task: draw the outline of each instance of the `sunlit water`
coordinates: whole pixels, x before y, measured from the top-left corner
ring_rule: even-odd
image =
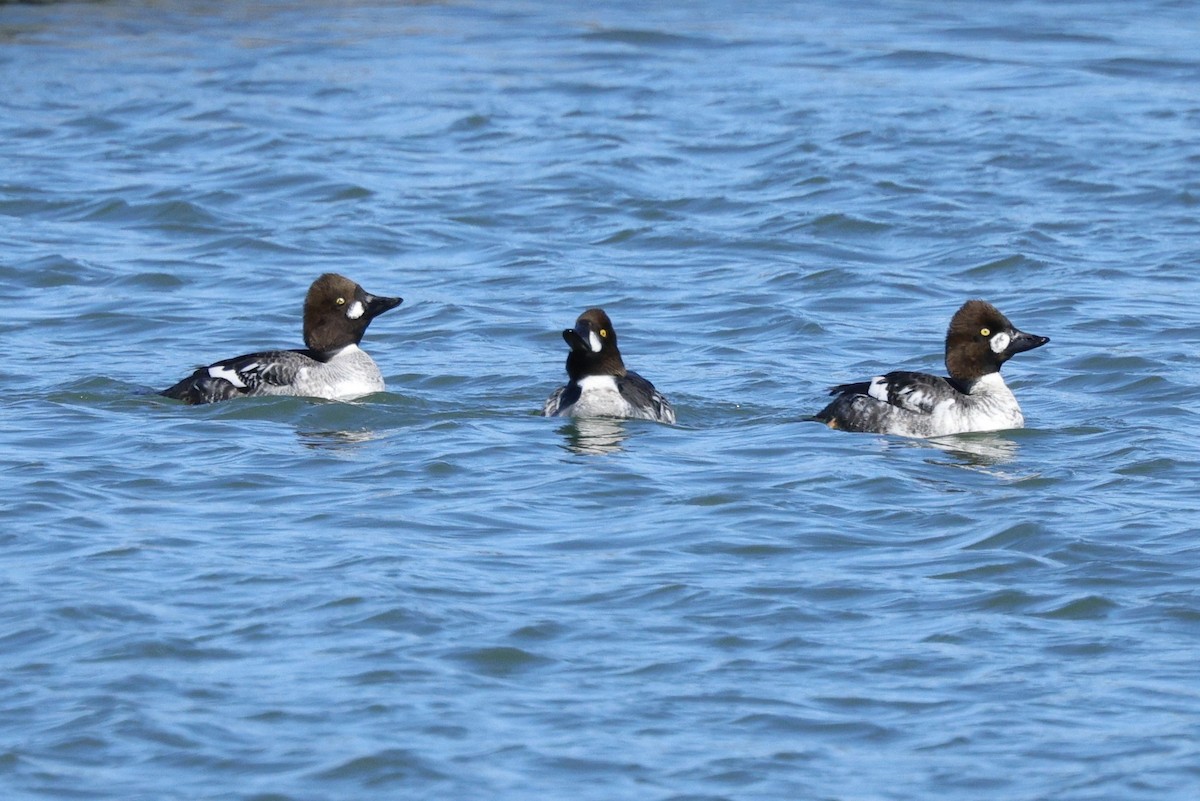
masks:
[[[0,786],[4,799],[1051,799],[1194,800],[1200,790],[1200,550],[1197,359],[1200,354],[1200,18],[1193,3],[500,3],[414,5],[316,2],[0,4],[0,266],[3,414],[0,420]],[[1027,416],[1027,429],[927,442],[833,432],[806,421],[831,385],[894,368],[938,370],[948,316],[968,297],[991,299],[1019,326],[1053,340],[1004,368]],[[389,390],[351,405],[282,397],[191,408],[154,396],[197,364],[262,348],[300,346],[299,304],[312,278],[331,269],[406,301],[367,332]],[[564,378],[561,330],[592,304],[611,312],[627,361],[673,399],[681,424],[544,420],[540,403]]]

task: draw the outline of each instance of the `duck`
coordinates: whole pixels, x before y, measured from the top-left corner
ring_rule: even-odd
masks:
[[[360,346],[365,330],[376,317],[400,305],[403,298],[371,295],[354,281],[337,273],[325,273],[314,281],[306,294],[303,310],[303,349],[261,351],[218,361],[195,371],[159,394],[192,405],[205,404],[249,396],[278,395],[311,397],[333,400],[349,400],[385,390],[384,380],[377,364]]]
[[[574,327],[563,330],[562,335],[570,350],[566,360],[568,382],[554,391],[544,403],[543,412],[546,417],[600,417],[642,419],[671,424],[676,423],[676,413],[671,403],[651,382],[635,372],[626,368],[618,346],[617,334],[607,313],[602,308],[589,308],[577,317]]]
[[[975,298],[964,303],[952,316],[945,339],[945,361],[948,377],[912,371],[892,371],[869,380],[833,386],[829,392],[836,398],[810,419],[837,430],[928,438],[975,432],[1023,428],[1025,419],[1014,394],[1001,376],[1001,368],[1012,356],[1047,345],[1050,338],[1018,330],[992,303]]]

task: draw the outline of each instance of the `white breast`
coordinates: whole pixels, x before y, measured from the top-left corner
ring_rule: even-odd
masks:
[[[944,407],[940,405],[933,413],[933,436],[980,431],[990,431],[1020,428],[1025,424],[1017,399],[997,371],[985,376],[976,382],[969,395],[959,397],[956,403]]]
[[[614,376],[588,376],[576,382],[581,391],[579,399],[573,406],[571,412],[573,416],[589,417],[596,416],[621,417],[638,417],[636,410],[620,395]]]
[[[297,375],[294,388],[297,394],[334,400],[347,400],[382,391],[386,388],[378,367],[371,357],[354,344],[344,348],[328,361],[303,368]]]

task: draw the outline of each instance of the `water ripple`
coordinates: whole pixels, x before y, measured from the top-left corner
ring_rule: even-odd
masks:
[[[425,798],[952,797],[1191,799],[1200,780],[1194,732],[1195,518],[1196,197],[1195,25],[1182,4],[987,7],[694,5],[294,3],[5,4],[0,28],[0,229],[3,332],[4,622],[0,627],[0,771],[8,797],[339,799],[398,793]],[[940,370],[946,319],[968,297],[985,297],[1053,343],[1004,367],[1029,427],[927,442],[845,435],[806,421],[831,385],[893,369]],[[196,364],[261,348],[300,347],[300,301],[313,276],[332,269],[407,301],[366,334],[389,390],[348,404],[279,397],[190,409],[153,394]],[[539,404],[565,377],[562,329],[592,304],[613,314],[627,361],[673,398],[681,423],[544,420]]]

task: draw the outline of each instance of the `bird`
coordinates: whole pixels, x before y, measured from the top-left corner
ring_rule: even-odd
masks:
[[[607,313],[602,308],[590,308],[579,315],[573,328],[565,329],[562,334],[570,349],[566,362],[568,383],[553,392],[544,404],[543,411],[546,417],[607,417],[643,419],[672,424],[676,422],[675,410],[667,399],[647,379],[625,367],[617,342],[617,334]]]
[[[810,419],[824,423],[830,428],[855,432],[878,433],[925,438],[965,433],[1021,428],[1025,420],[1015,397],[1000,375],[1000,368],[1011,356],[1046,345],[1050,338],[1020,331],[991,303],[976,299],[965,302],[951,318],[945,341],[945,362],[949,377],[909,371],[895,371],[861,382],[838,385],[829,390],[836,398]]]
[[[327,273],[316,278],[307,292],[303,310],[303,336],[306,347],[302,349],[263,351],[227,359],[196,369],[193,373],[159,394],[189,404],[204,404],[246,396],[275,395],[305,396],[335,400],[348,400],[384,390],[384,382],[376,362],[358,346],[365,331],[374,318],[402,303],[402,298],[371,295],[355,282],[339,274]]]

